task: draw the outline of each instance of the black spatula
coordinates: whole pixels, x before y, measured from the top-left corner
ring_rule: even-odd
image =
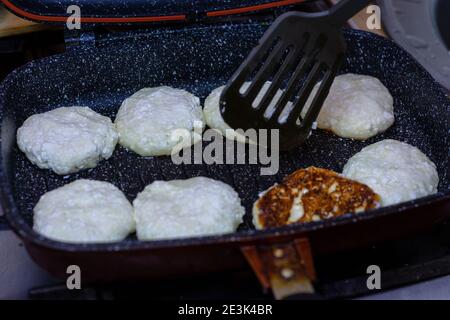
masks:
[[[291,149],[303,143],[309,135],[313,124],[318,115],[332,83],[344,59],[346,45],[341,29],[345,22],[367,5],[371,0],[342,0],[328,11],[317,13],[288,12],[277,18],[229,81],[222,93],[220,109],[225,122],[233,128],[250,129],[279,129],[280,139],[280,149],[285,150]],[[303,119],[299,119],[301,112],[315,85],[320,80],[321,84],[312,101],[311,105]],[[258,104],[255,100],[266,82],[271,80],[271,85]],[[244,90],[243,84],[248,81],[252,83]],[[276,95],[279,89],[284,89],[283,95]]]

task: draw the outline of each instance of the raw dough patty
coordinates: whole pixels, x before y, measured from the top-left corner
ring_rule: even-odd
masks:
[[[378,207],[380,198],[368,186],[341,176],[330,170],[313,167],[298,170],[284,178],[281,184],[277,184],[262,193],[253,206],[253,223],[257,229],[283,226],[294,223],[303,223],[336,217],[348,213],[357,213]]]
[[[201,136],[193,133],[195,123],[199,124],[199,132],[203,127],[203,116],[199,98],[184,90],[171,88],[166,86],[161,87],[147,88],[141,89],[123,102],[117,114],[115,122],[117,130],[119,134],[119,143],[142,156],[149,156],[170,155],[174,147],[178,145],[181,139],[174,133],[181,129],[185,129],[185,131],[195,143],[201,139]]]
[[[34,223],[33,227],[35,231],[49,238],[65,242],[112,242],[122,240],[135,230],[135,224],[133,216],[133,208],[122,192],[113,185],[107,182],[81,179],[46,193],[40,199],[34,209]]]
[[[387,130],[394,122],[393,103],[393,99],[387,88],[376,78],[369,76],[353,74],[345,74],[336,77],[328,95],[323,105],[317,120],[318,128],[332,131],[337,135],[346,138],[352,138],[360,140],[365,140]],[[312,101],[311,97],[307,102],[301,116],[304,116]],[[320,84],[317,84],[311,96],[317,91]]]
[[[206,99],[203,111],[204,116],[206,124],[211,128],[217,130],[224,136],[226,136],[226,130],[232,130],[228,132],[229,138],[235,139],[240,142],[244,142],[245,144],[246,138],[243,136],[238,134],[224,121],[219,109],[220,99],[221,94],[225,86],[221,86],[213,90]],[[270,86],[271,82],[266,82],[263,86],[261,90],[255,99],[256,103],[259,103]],[[268,114],[270,114],[270,110],[275,106],[275,102],[280,98],[282,94],[282,90],[278,90],[274,96],[273,101],[269,106],[268,110]],[[246,90],[250,84],[250,82],[245,82],[242,89]]]
[[[168,238],[174,238],[220,234],[234,232],[242,221],[245,211],[241,205],[239,196],[231,187],[223,182],[204,177],[196,177],[186,180],[156,181],[147,186],[137,197],[133,202],[136,218],[138,239],[145,240]]]
[[[394,140],[387,139],[366,147],[349,159],[343,170],[343,175],[366,184],[381,196],[382,204],[385,206],[407,201],[426,196],[437,192],[437,188],[439,179],[435,164],[431,162],[429,158],[418,149],[408,144]]]
[[[17,131],[17,142],[20,150],[24,152],[29,160],[42,169],[51,169],[56,173],[62,175],[76,172],[83,169],[95,167],[100,160],[109,158],[112,154],[118,139],[113,123],[109,118],[101,115],[86,107],[63,107],[29,117]]]

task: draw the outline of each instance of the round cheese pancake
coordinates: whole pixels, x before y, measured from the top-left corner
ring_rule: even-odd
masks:
[[[65,242],[75,242],[79,243],[94,242],[112,242],[122,240],[135,230],[135,225],[132,206],[121,191],[113,185],[107,182],[80,179],[44,194],[34,208],[34,219],[33,230],[49,238]]]
[[[424,154],[418,149],[406,143],[388,139],[368,146],[363,149],[348,160],[343,170],[343,175],[366,184],[381,196],[382,204],[385,206],[407,201],[426,196],[437,192],[437,188],[439,179],[435,164]]]
[[[244,136],[237,133],[224,121],[219,109],[220,101],[220,97],[223,90],[225,86],[221,86],[213,90],[210,94],[206,99],[203,111],[206,124],[211,128],[217,130],[224,136],[230,139],[235,139],[240,142],[244,143],[249,140]],[[255,103],[258,104],[262,99],[264,95],[270,87],[271,82],[267,81],[263,86],[258,94],[255,99]],[[275,106],[276,102],[281,96],[283,92],[282,90],[278,90],[268,108],[266,113],[268,116]],[[247,90],[251,82],[245,82],[242,87],[243,90]],[[291,106],[291,103],[287,104]]]
[[[380,198],[366,185],[344,178],[333,171],[314,167],[298,170],[283,179],[282,183],[273,186],[261,194],[259,199],[253,205],[253,223],[257,229],[283,226],[294,223],[303,223],[336,217],[348,213],[357,213],[378,207]]]
[[[130,149],[142,156],[149,156],[170,155],[181,142],[185,148],[201,140],[201,135],[193,132],[195,130],[201,133],[204,125],[202,111],[199,98],[184,90],[163,86],[161,87],[147,88],[141,89],[123,102],[117,114],[115,122],[116,127],[119,134],[119,143],[125,147]]]
[[[223,182],[204,177],[197,177],[185,180],[156,181],[147,186],[137,197],[133,202],[136,218],[138,239],[147,240],[155,239],[187,237],[220,234],[234,232],[240,223],[245,212],[238,195],[231,187]]]
[[[224,136],[227,137],[227,129],[228,131],[228,138],[233,139],[245,143],[246,139],[242,135],[238,135],[223,119],[219,109],[220,97],[223,90],[225,86],[221,86],[213,90],[208,96],[205,101],[203,112],[204,118],[206,123],[210,128],[215,129],[219,132]]]
[[[95,167],[100,160],[109,158],[112,154],[118,139],[117,133],[111,120],[107,117],[101,115],[86,107],[63,107],[29,117],[17,131],[17,142],[20,149],[32,163],[43,169],[51,169],[56,173],[62,175],[76,172],[83,169]]]
[[[332,131],[332,132],[341,137],[362,140],[367,139],[387,130],[394,122],[393,99],[387,88],[376,78],[369,76],[353,74],[345,74],[336,77],[330,89],[330,91],[324,103],[317,119],[318,128]],[[318,90],[319,84],[318,83],[314,89],[302,112],[304,117],[312,102],[312,98]]]

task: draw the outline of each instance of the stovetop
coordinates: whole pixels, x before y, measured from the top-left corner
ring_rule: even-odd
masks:
[[[315,259],[321,281],[316,284],[316,289],[325,298],[392,299],[450,299],[450,276],[444,276],[450,274],[450,221],[437,226],[429,232],[415,237],[382,244],[351,253],[344,253],[325,259]],[[64,281],[52,278],[31,261],[20,241],[3,225],[0,229],[0,298],[63,299],[78,299],[101,300],[138,298],[187,300],[192,299],[272,299],[271,293],[264,293],[250,269],[237,272],[210,274],[189,278],[165,279],[149,282],[106,285],[102,286],[83,286],[81,290],[67,290]],[[365,272],[368,265],[377,264],[381,269],[381,291],[367,289],[366,282],[368,276]]]
[[[450,277],[423,283],[409,288],[393,291],[389,290],[414,283],[432,279],[450,274],[450,221],[439,225],[427,233],[418,236],[382,244],[352,252],[342,253],[320,259],[315,261],[320,281],[316,285],[317,292],[325,299],[348,298],[360,297],[388,290],[384,295],[396,299],[411,296],[419,298],[421,289],[424,298],[430,297],[442,299],[450,299]],[[255,276],[249,269],[238,272],[211,274],[188,278],[162,279],[157,281],[141,283],[127,283],[98,286],[88,286],[79,291],[70,291],[62,284],[32,288],[29,292],[30,299],[80,299],[99,300],[145,298],[152,299],[174,299],[178,300],[191,299],[272,299],[270,292],[263,292]],[[366,283],[368,276],[366,270],[369,265],[378,265],[381,270],[381,291],[368,289]],[[382,299],[383,295],[378,295],[373,297]],[[436,297],[432,293],[441,293]]]

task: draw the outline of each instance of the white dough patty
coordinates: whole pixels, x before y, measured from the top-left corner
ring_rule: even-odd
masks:
[[[229,233],[235,231],[240,223],[245,212],[241,205],[239,196],[231,187],[223,182],[204,177],[197,177],[184,180],[156,181],[147,186],[137,197],[133,202],[136,218],[138,239],[144,240],[198,236]]]
[[[63,107],[29,117],[17,131],[17,142],[20,149],[32,163],[43,169],[51,169],[56,173],[62,175],[76,172],[83,169],[95,167],[100,160],[109,158],[112,154],[118,139],[113,123],[109,118],[101,115],[86,107]]]
[[[81,179],[46,193],[40,199],[34,209],[34,223],[33,227],[35,231],[49,238],[65,242],[112,242],[122,240],[135,230],[135,222],[133,216],[133,208],[122,192],[113,185],[107,182]]]
[[[188,134],[194,143],[201,139],[199,134],[194,134],[194,126],[199,123],[200,133],[203,127],[203,116],[199,98],[184,90],[164,86],[160,87],[148,88],[141,89],[123,102],[116,116],[115,124],[119,135],[119,143],[142,156],[147,156],[170,155],[174,147],[178,145],[182,139],[176,132],[182,128]]]
[[[220,112],[219,106],[220,102],[220,97],[223,90],[225,86],[220,86],[212,91],[208,96],[205,101],[203,112],[205,121],[210,128],[218,130],[223,136],[227,136],[226,135],[227,130],[229,130],[229,137],[232,138],[236,137],[236,133],[234,131],[224,120]],[[239,136],[238,139],[243,139],[244,137]]]
[[[343,175],[350,178],[365,184],[372,188],[375,192],[381,196],[382,205],[386,206],[415,199],[429,195],[437,192],[439,179],[435,164],[424,154],[417,148],[405,143],[390,139],[384,140],[366,147],[349,159],[343,170]]]
[[[376,78],[370,76],[353,74],[345,74],[336,77],[330,89],[330,91],[324,103],[317,119],[318,128],[332,131],[337,135],[346,138],[351,138],[361,140],[367,139],[387,130],[394,122],[393,99],[387,88]],[[302,112],[304,117],[312,102],[312,98],[317,91],[320,84],[317,84],[313,91]]]

